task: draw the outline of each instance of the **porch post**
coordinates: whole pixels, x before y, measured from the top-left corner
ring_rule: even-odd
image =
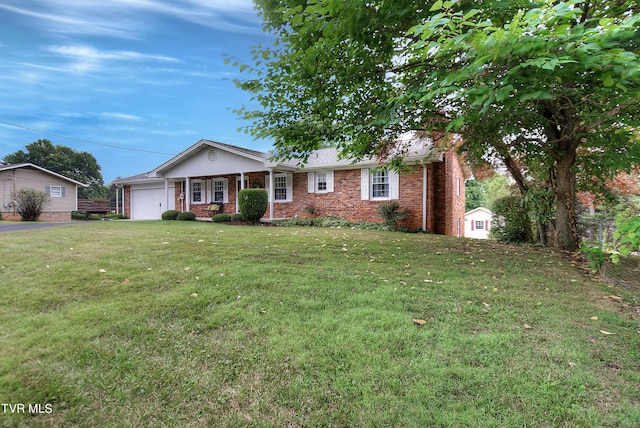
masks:
[[[116,214],[119,214],[119,199],[118,201],[119,193],[119,189],[118,185],[115,185],[115,189],[116,195],[115,193]],[[76,192],[76,201],[77,199],[77,190]]]
[[[184,195],[185,207],[185,211],[188,212],[190,211],[190,178],[186,176],[185,190]]]
[[[240,174],[240,188],[242,191],[245,187],[244,186],[244,174],[242,171]]]
[[[274,182],[273,169],[269,169],[269,208],[270,212],[269,219],[272,220],[274,219]]]

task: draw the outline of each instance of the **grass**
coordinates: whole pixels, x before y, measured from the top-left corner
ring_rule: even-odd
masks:
[[[547,249],[526,248],[440,236],[337,229],[252,227],[186,222],[96,222],[82,227],[67,226],[3,234],[0,249],[0,404],[40,404],[45,411],[34,414],[0,411],[0,427],[98,426],[223,426],[288,427],[337,426],[405,427],[604,426],[635,427],[640,425],[640,324],[638,310],[619,301],[616,289],[582,275],[582,271]]]

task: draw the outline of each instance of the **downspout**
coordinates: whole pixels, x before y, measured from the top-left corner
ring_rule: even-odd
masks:
[[[428,203],[427,194],[428,189],[427,182],[427,167],[425,163],[421,162],[423,169],[423,187],[422,192],[423,196],[422,211],[422,228],[423,232],[427,232],[427,208],[428,210],[427,203]]]
[[[270,212],[269,219],[272,220],[274,219],[274,182],[273,169],[269,169],[269,198],[270,204],[269,202]]]

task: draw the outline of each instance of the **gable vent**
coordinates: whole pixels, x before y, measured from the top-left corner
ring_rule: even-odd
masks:
[[[207,157],[209,161],[213,163],[214,162],[217,160],[217,154],[216,150],[212,149],[208,151]]]

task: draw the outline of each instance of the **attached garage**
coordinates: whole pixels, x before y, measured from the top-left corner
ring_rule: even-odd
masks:
[[[175,209],[174,194],[174,187],[172,183],[167,190],[169,197],[169,206],[167,206],[167,198],[164,187],[150,186],[132,186],[130,199],[131,207],[131,213],[130,218],[136,220],[157,220],[161,219],[161,214],[165,211],[171,209]]]

